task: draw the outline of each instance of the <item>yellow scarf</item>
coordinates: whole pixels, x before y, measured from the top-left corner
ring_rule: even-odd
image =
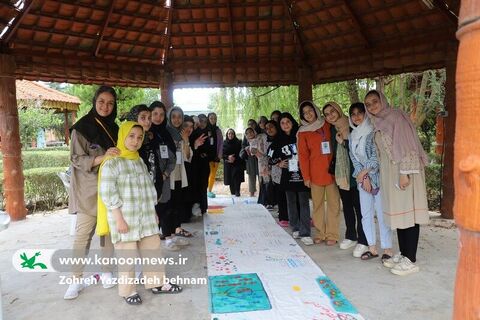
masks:
[[[119,157],[124,158],[130,160],[138,160],[140,157],[138,151],[131,151],[126,148],[125,144],[125,140],[133,127],[135,126],[139,126],[138,122],[128,121],[122,124],[119,129],[118,138],[116,147],[121,151]],[[103,236],[109,234],[109,227],[107,217],[107,209],[105,205],[100,196],[100,193],[98,189],[97,193],[97,219],[96,232],[99,236]],[[98,180],[98,188],[100,187],[102,169],[104,164],[110,159],[115,158],[111,156],[107,156],[102,162],[99,169]]]

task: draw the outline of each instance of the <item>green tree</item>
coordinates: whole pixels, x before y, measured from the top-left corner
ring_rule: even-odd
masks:
[[[57,126],[62,126],[63,123],[61,119],[55,115],[53,110],[47,110],[37,107],[32,106],[25,108],[19,110],[19,119],[20,139],[22,144],[24,148],[31,145],[32,141],[36,140],[37,135],[40,129],[53,129]]]

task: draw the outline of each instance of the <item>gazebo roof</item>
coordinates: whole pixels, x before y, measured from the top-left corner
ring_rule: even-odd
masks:
[[[62,112],[66,110],[71,111],[77,111],[81,102],[79,98],[53,89],[31,81],[23,80],[16,80],[16,97],[20,102],[18,107],[22,107],[21,101],[42,101],[41,108],[52,109]]]
[[[443,67],[449,54],[455,51],[457,42],[455,37],[459,0],[168,0],[164,1],[144,0],[27,0],[0,4],[0,31],[10,25],[3,34],[0,47],[3,52],[14,56],[17,64],[17,78],[51,81],[82,83],[105,83],[130,86],[157,87],[165,81],[172,81],[175,87],[298,84],[298,68],[310,69],[314,84],[350,79]]]

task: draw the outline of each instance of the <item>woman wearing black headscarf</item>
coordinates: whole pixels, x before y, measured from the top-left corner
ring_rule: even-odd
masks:
[[[176,165],[176,146],[170,134],[167,129],[167,118],[166,120],[167,110],[163,103],[159,101],[154,101],[149,107],[152,113],[152,123],[149,131],[153,134],[153,142],[160,155],[159,166],[163,176],[163,185],[160,199],[158,203],[155,207],[160,222],[159,224],[164,234],[164,230],[169,230],[173,226],[175,222],[171,207],[171,198],[170,177]],[[164,247],[168,250],[177,250],[180,248],[175,244],[170,242],[170,245]],[[165,240],[165,235],[161,234],[161,239]]]
[[[224,161],[224,184],[229,185],[231,194],[240,197],[240,186],[244,179],[244,163],[239,154],[242,147],[241,142],[236,136],[234,129],[229,129],[226,134],[226,138],[223,144],[222,156]]]
[[[89,248],[97,224],[97,194],[98,172],[99,166],[106,156],[116,156],[120,154],[120,150],[115,147],[117,139],[118,127],[115,122],[117,111],[116,94],[113,88],[106,86],[101,86],[96,92],[92,101],[92,108],[89,113],[76,122],[71,128],[70,158],[71,162],[71,178],[69,192],[69,213],[77,213],[76,232],[73,247],[75,257],[84,257]],[[83,288],[79,281],[75,281],[68,287],[63,299],[75,299]],[[113,246],[109,236],[103,238],[105,242],[101,252],[105,256],[113,256]],[[111,268],[105,266],[102,280],[104,288],[114,287],[111,282]],[[79,279],[83,276],[84,265],[79,263],[73,267],[73,277]]]
[[[191,199],[196,203],[198,203],[202,214],[206,213],[208,205],[207,196],[208,182],[210,171],[209,161],[216,156],[216,149],[209,143],[203,143],[199,146],[195,146],[195,141],[200,138],[204,142],[208,138],[210,129],[208,126],[208,119],[205,114],[201,114],[198,116],[199,120],[199,127],[193,131],[189,139],[191,146],[194,146],[193,151],[191,181],[189,176],[189,185],[191,185],[192,189]],[[190,214],[193,207],[189,207]]]

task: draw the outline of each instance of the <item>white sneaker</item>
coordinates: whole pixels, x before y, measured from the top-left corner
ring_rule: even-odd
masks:
[[[175,244],[171,239],[167,239],[165,242],[165,249],[169,251],[176,251],[180,250],[180,247]]]
[[[302,237],[301,240],[305,245],[310,246],[308,245],[313,245],[314,243],[311,237],[307,236],[309,237]]]
[[[71,284],[70,284],[64,296],[64,299],[67,300],[71,300],[77,298],[79,294],[79,292],[83,290],[84,286],[85,285],[77,283],[73,283]]]
[[[104,289],[108,289],[113,287],[117,284],[111,280],[113,277],[111,272],[103,272],[100,278],[102,285]]]
[[[172,237],[172,241],[175,245],[180,246],[186,246],[190,244],[189,241],[183,238],[179,237]]]
[[[295,231],[292,233],[292,237],[295,239],[299,239],[300,238],[299,231]]]
[[[403,276],[418,272],[419,272],[419,267],[410,261],[410,259],[406,257],[403,257],[400,262],[395,265],[390,271],[394,274]]]
[[[353,257],[358,258],[360,258],[364,252],[368,251],[368,246],[363,245],[358,243],[353,251]]]
[[[357,241],[353,241],[349,239],[344,239],[340,244],[340,249],[344,249],[342,250],[348,249],[356,245],[357,245]]]
[[[192,215],[196,217],[198,217],[202,216],[201,212],[200,205],[199,203],[195,203],[192,208]]]
[[[392,257],[383,261],[383,265],[387,268],[393,268],[396,264],[400,263],[403,257],[399,252]]]

